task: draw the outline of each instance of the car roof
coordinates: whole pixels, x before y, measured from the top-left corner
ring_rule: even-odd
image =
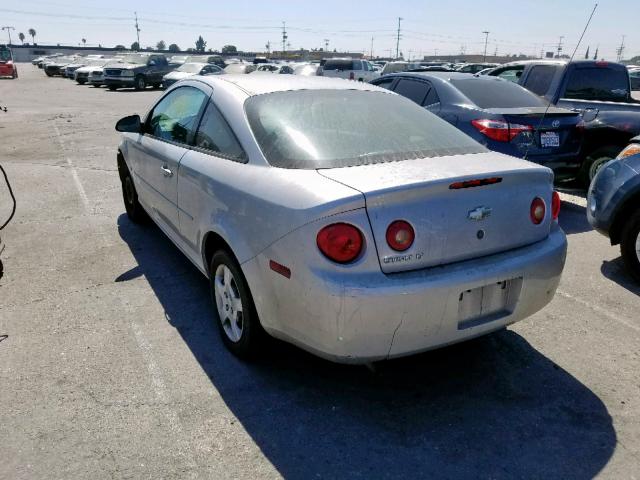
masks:
[[[495,81],[495,80],[502,81],[506,80],[496,77],[480,77],[466,73],[455,71],[437,72],[439,71],[425,71],[423,72],[398,72],[385,75],[379,78],[404,77],[413,77],[430,79],[434,79],[442,81],[471,79],[475,79]]]
[[[210,85],[214,88],[224,82],[227,87],[230,83],[250,96],[277,92],[303,90],[348,90],[371,91],[390,93],[388,90],[367,83],[351,81],[343,79],[322,77],[285,75],[260,76],[237,74],[229,74],[215,77],[211,76],[199,77],[199,80]]]

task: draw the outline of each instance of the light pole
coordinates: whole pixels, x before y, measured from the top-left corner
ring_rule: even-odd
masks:
[[[2,29],[7,31],[9,39],[9,45],[10,47],[12,43],[11,36],[11,30],[15,30],[16,29],[12,26],[3,26]]]
[[[486,56],[488,39],[489,31],[484,31],[481,33],[485,34],[485,45],[484,49],[483,62],[486,62]]]

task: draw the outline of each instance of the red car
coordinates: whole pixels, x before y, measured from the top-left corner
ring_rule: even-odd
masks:
[[[6,77],[17,78],[18,76],[17,68],[13,61],[12,53],[10,49],[4,45],[0,45],[0,77]]]

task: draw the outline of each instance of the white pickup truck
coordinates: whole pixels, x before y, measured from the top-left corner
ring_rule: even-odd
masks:
[[[321,66],[318,75],[322,76],[355,80],[363,82],[368,82],[380,76],[379,72],[375,71],[372,65],[368,61],[364,60],[349,58],[332,58],[326,60]]]

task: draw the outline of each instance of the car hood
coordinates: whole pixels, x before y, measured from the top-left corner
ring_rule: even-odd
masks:
[[[163,79],[174,80],[178,80],[189,77],[195,75],[195,73],[183,72],[174,71],[167,74],[163,77]]]
[[[128,64],[123,64],[111,65],[105,68],[116,68],[124,70],[132,70],[146,66],[142,64]]]

